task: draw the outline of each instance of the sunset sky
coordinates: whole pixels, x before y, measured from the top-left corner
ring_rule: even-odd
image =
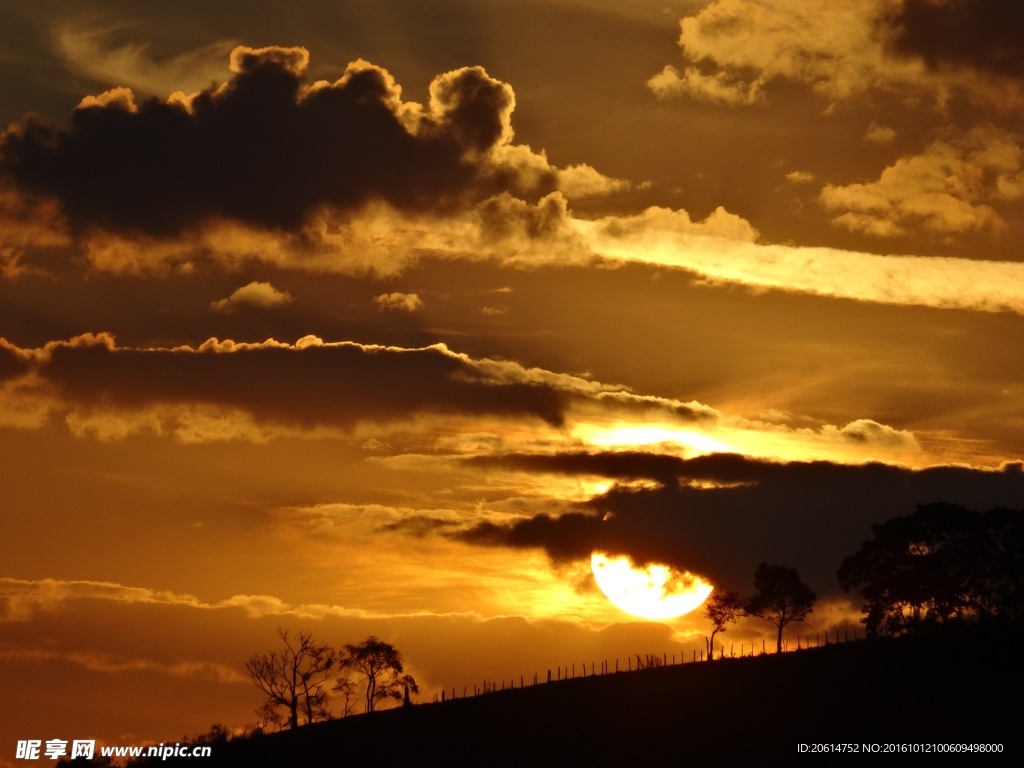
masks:
[[[1024,506],[1024,58],[1021,5],[1007,0],[330,0],[218,2],[211,7],[131,0],[14,0],[0,6],[0,439],[3,488],[0,539],[0,766],[12,765],[16,739],[87,739],[127,745],[255,721],[260,698],[243,669],[249,654],[274,647],[279,626],[340,646],[376,634],[401,649],[424,693],[639,653],[693,654],[709,628],[697,615],[648,622],[617,609],[595,586],[589,564],[594,550],[668,564],[748,594],[758,562],[794,566],[820,599],[800,635],[857,623],[859,601],[840,592],[834,572],[880,522],[938,500],[980,509]],[[769,623],[746,618],[719,639],[738,648],[774,636]]]

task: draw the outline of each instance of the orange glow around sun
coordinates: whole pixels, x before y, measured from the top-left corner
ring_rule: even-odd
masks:
[[[624,611],[643,618],[659,620],[676,618],[698,608],[712,592],[713,586],[696,575],[661,564],[649,564],[644,568],[638,568],[628,556],[610,556],[606,553],[594,551],[591,558],[591,566],[596,583],[612,603]]]

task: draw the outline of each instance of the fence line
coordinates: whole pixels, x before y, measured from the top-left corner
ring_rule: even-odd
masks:
[[[620,670],[620,659],[616,657],[614,672],[610,671],[611,667],[607,659],[600,662],[600,672],[595,661],[590,662],[590,677],[616,674],[621,671],[634,672],[634,658],[636,665],[635,670],[684,665],[688,663],[697,663],[705,661],[705,652],[694,649],[692,655],[692,662],[685,662],[685,655],[681,653],[677,665],[675,653],[671,658],[671,666],[667,653],[642,655],[638,653],[626,657],[627,665],[626,670]],[[796,646],[791,648],[789,639],[783,640],[783,653],[797,651],[860,640],[855,626],[851,638],[850,626],[844,626],[841,640],[839,628],[834,628],[834,636],[830,638],[831,629],[824,632],[824,640],[820,631],[815,633],[812,644],[810,635],[796,636]],[[749,658],[766,655],[776,655],[767,651],[766,640],[762,638],[759,652],[753,641],[748,645],[741,642],[739,655],[735,651],[735,644],[731,642],[728,656],[722,643],[719,659],[734,658]],[[564,667],[556,664],[554,676],[551,668],[547,669],[546,682],[541,682],[538,672],[533,673],[532,686],[547,684],[576,678],[576,663],[572,662]],[[515,677],[507,681],[503,679],[499,684],[492,680],[485,680],[479,685],[473,683],[473,696],[477,696],[507,690],[516,690]],[[449,699],[444,689],[433,695],[434,704],[456,699],[456,690],[453,686]],[[585,660],[580,667],[581,677],[587,677],[587,665]],[[527,687],[522,674],[519,678],[519,689]],[[468,686],[464,686],[461,698],[468,698]]]

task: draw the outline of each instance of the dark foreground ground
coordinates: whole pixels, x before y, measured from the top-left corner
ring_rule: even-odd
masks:
[[[163,762],[211,766],[293,766],[305,768],[357,765],[604,765],[655,761],[677,766],[693,761],[733,764],[736,758],[798,761],[823,759],[811,752],[819,744],[879,745],[882,751],[904,744],[1004,744],[1002,755],[959,755],[959,759],[1004,761],[1017,752],[1024,721],[1018,659],[1024,634],[1019,628],[974,628],[929,638],[857,642],[773,656],[715,661],[584,678],[358,716],[216,746],[212,758]],[[800,743],[809,745],[805,757],[797,751]]]

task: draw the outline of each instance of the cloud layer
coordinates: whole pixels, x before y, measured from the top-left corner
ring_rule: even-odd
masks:
[[[231,60],[232,80],[222,87],[164,101],[153,98],[136,105],[130,91],[122,88],[82,101],[68,129],[30,119],[6,132],[2,145],[4,174],[25,189],[58,200],[74,228],[160,236],[177,235],[221,217],[260,228],[299,231],[318,208],[353,209],[375,199],[407,211],[444,210],[461,205],[463,197],[486,197],[488,193],[510,188],[523,192],[550,192],[556,185],[551,170],[531,178],[490,162],[494,151],[511,141],[510,115],[514,105],[512,90],[477,67],[455,71],[434,81],[427,111],[402,103],[400,89],[387,72],[364,62],[353,63],[336,83],[304,84],[309,54],[300,48],[234,49]]]
[[[480,545],[543,548],[556,562],[588,559],[592,550],[629,554],[639,562],[665,562],[704,576],[721,587],[744,590],[759,561],[796,566],[819,595],[839,595],[835,572],[842,559],[870,536],[870,525],[912,512],[917,504],[944,501],[981,509],[1016,506],[1024,489],[1024,475],[1019,464],[1007,465],[1000,471],[937,466],[920,470],[881,464],[853,466],[824,462],[773,463],[724,454],[685,459],[634,454],[574,454],[539,457],[512,456],[482,460],[492,464],[571,474],[598,474],[621,481],[647,479],[655,484],[622,484],[561,515],[540,514],[503,524],[486,520],[452,536]]]
[[[271,341],[254,345],[212,339],[197,348],[150,349],[122,348],[108,334],[87,334],[65,342],[55,342],[37,352],[36,382],[41,393],[50,392],[87,423],[124,415],[141,427],[162,431],[162,406],[172,424],[196,409],[212,409],[227,418],[241,412],[258,421],[309,429],[322,426],[350,429],[360,423],[387,423],[405,421],[419,414],[469,415],[537,419],[555,425],[562,423],[572,387],[538,379],[520,366],[492,361],[474,361],[438,345],[417,350],[350,343],[327,343],[309,336],[292,345]],[[16,376],[25,361],[10,345],[3,348],[8,378]]]
[[[604,194],[627,186],[581,164],[561,170],[525,145],[513,144],[512,114],[516,101],[511,87],[489,76],[482,67],[465,67],[434,78],[426,105],[403,101],[400,87],[386,70],[361,60],[351,63],[336,82],[307,82],[308,52],[302,48],[236,48],[231,52],[231,80],[188,96],[179,92],[164,100],[153,97],[137,102],[132,90],[121,86],[82,100],[67,127],[33,114],[12,125],[0,138],[0,180],[12,196],[2,207],[10,219],[22,198],[58,206],[49,216],[50,227],[70,234],[95,262],[108,265],[140,258],[123,252],[135,250],[157,263],[175,249],[191,251],[245,249],[237,240],[273,233],[294,250],[315,250],[333,239],[334,250],[341,248],[352,216],[373,205],[408,216],[445,217],[470,210],[495,195],[509,195],[526,206],[561,188],[570,196]]]
[[[1021,105],[1022,90],[1013,78],[1020,73],[1020,57],[1010,31],[1019,10],[1010,2],[973,2],[969,0],[871,0],[842,0],[824,5],[803,0],[715,0],[696,13],[681,20],[679,43],[686,63],[682,70],[669,64],[647,84],[659,97],[684,96],[727,105],[765,104],[769,86],[775,81],[787,80],[804,84],[834,103],[863,97],[872,92],[900,92],[944,104],[952,90],[969,90],[970,96],[993,103]]]
[[[990,234],[1002,231],[1007,224],[992,205],[1021,199],[1024,195],[1024,159],[1020,136],[991,125],[977,126],[964,134],[934,141],[920,154],[902,158],[886,168],[876,182],[824,186],[820,198],[826,207],[837,213],[834,224],[880,236],[905,235],[918,229],[936,235],[945,236],[979,230]]]
[[[896,4],[885,19],[892,32],[890,41],[894,50],[905,56],[919,56],[932,70],[969,69],[1002,77],[1018,77],[1024,74],[1024,58],[1016,32],[1024,21],[1020,4],[1009,0],[904,0]]]
[[[611,259],[673,267],[690,271],[717,283],[736,283],[751,286],[809,293],[824,296],[883,303],[995,312],[1008,311],[1024,314],[1024,263],[959,258],[883,255],[821,247],[796,247],[779,244],[765,244],[686,229],[654,228],[634,232],[621,230],[618,219],[611,217],[593,222],[574,222],[595,252]],[[973,228],[998,219],[989,207],[971,205],[948,191],[937,195],[920,188],[916,206],[911,198],[896,203],[885,191],[892,185],[926,186],[935,175],[913,176],[910,180],[898,170],[877,184],[827,188],[822,197],[831,205],[857,209],[841,215],[841,223],[889,235],[907,219],[926,220],[938,229]]]

